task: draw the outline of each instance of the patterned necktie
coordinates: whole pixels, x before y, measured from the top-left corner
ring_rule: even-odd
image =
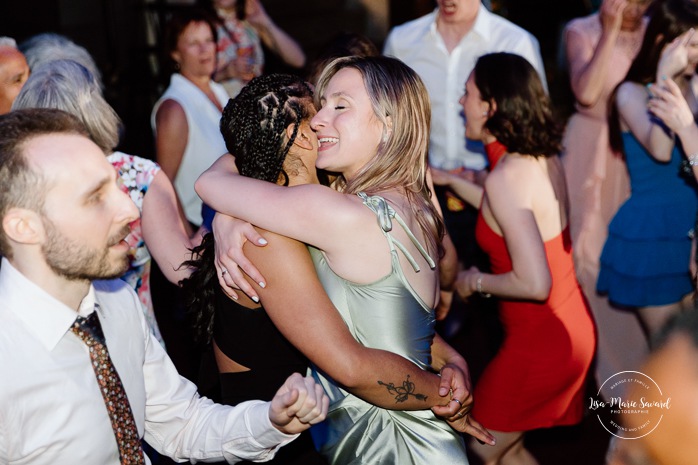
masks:
[[[133,414],[126,393],[119,376],[110,358],[97,312],[99,306],[95,303],[95,311],[87,317],[78,316],[71,329],[88,347],[91,361],[111,422],[118,446],[121,465],[144,464],[145,462],[142,448]]]

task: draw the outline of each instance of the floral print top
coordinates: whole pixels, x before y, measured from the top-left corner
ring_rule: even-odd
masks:
[[[223,69],[230,63],[239,58],[245,58],[251,67],[254,77],[262,74],[265,60],[260,38],[254,28],[245,20],[240,20],[234,15],[227,15],[219,9],[218,13],[222,21],[217,27],[217,70]],[[232,99],[247,82],[237,78],[233,78],[221,82],[228,92]]]
[[[160,333],[155,317],[150,290],[150,282],[151,256],[145,244],[142,234],[140,217],[131,223],[131,233],[125,238],[130,247],[129,252],[130,265],[128,271],[120,278],[132,286],[136,292],[142,305],[145,317],[156,339],[164,346],[164,342]],[[160,167],[153,161],[119,152],[115,152],[106,158],[117,169],[119,186],[123,192],[128,194],[142,215],[143,199],[156,174],[160,171]]]

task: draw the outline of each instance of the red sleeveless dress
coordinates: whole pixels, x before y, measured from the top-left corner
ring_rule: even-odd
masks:
[[[474,391],[473,417],[490,430],[505,432],[526,431],[539,428],[574,424],[581,421],[584,409],[583,400],[586,376],[593,358],[596,344],[595,326],[586,301],[576,278],[573,264],[569,228],[544,244],[552,281],[549,298],[544,302],[499,299],[499,315],[505,334],[503,343],[498,353],[485,370]],[[491,268],[494,275],[512,271],[512,264],[504,239],[491,229],[480,213],[476,226],[477,242],[490,258]]]

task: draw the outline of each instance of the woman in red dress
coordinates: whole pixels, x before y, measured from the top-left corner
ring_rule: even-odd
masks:
[[[461,100],[466,118],[466,137],[489,143],[497,139],[508,150],[486,179],[476,231],[477,242],[490,257],[492,274],[483,273],[474,267],[459,273],[456,289],[463,299],[476,292],[486,297],[492,295],[500,298],[499,311],[505,334],[503,345],[476,385],[473,414],[497,439],[496,447],[473,443],[472,448],[487,465],[501,463],[536,464],[536,460],[523,446],[523,433],[538,428],[576,424],[582,419],[585,381],[594,354],[596,339],[594,323],[575,275],[569,234],[566,185],[561,163],[557,155],[561,148],[562,129],[554,121],[548,97],[533,67],[521,56],[505,53],[495,53],[480,57],[466,84],[465,93]]]

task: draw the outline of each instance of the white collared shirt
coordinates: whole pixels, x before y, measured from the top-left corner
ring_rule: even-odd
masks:
[[[477,60],[483,54],[495,52],[508,52],[518,54],[527,59],[538,72],[546,86],[545,73],[537,39],[527,31],[488,10],[481,4],[474,25],[450,54],[436,27],[437,10],[425,16],[393,28],[386,40],[384,54],[398,58],[414,69],[425,83],[430,96],[432,115],[429,154],[430,165],[447,170],[464,167],[477,170],[484,169],[487,164],[482,143],[468,140],[466,145],[464,119],[459,101],[464,92],[465,83]]]
[[[116,465],[120,464],[117,446],[110,420],[91,365],[87,347],[70,329],[77,316],[76,312],[54,298],[25,277],[3,257],[0,272],[0,464],[64,465],[85,464]],[[94,282],[78,310],[82,316],[90,315],[95,301],[99,303],[99,316],[111,358],[126,390],[140,435],[159,452],[180,461],[190,458],[197,460],[270,460],[279,447],[296,437],[281,433],[269,422],[269,402],[251,401],[233,407],[217,405],[208,399],[199,397],[193,384],[180,376],[162,347],[151,335],[134,291],[121,280]]]

